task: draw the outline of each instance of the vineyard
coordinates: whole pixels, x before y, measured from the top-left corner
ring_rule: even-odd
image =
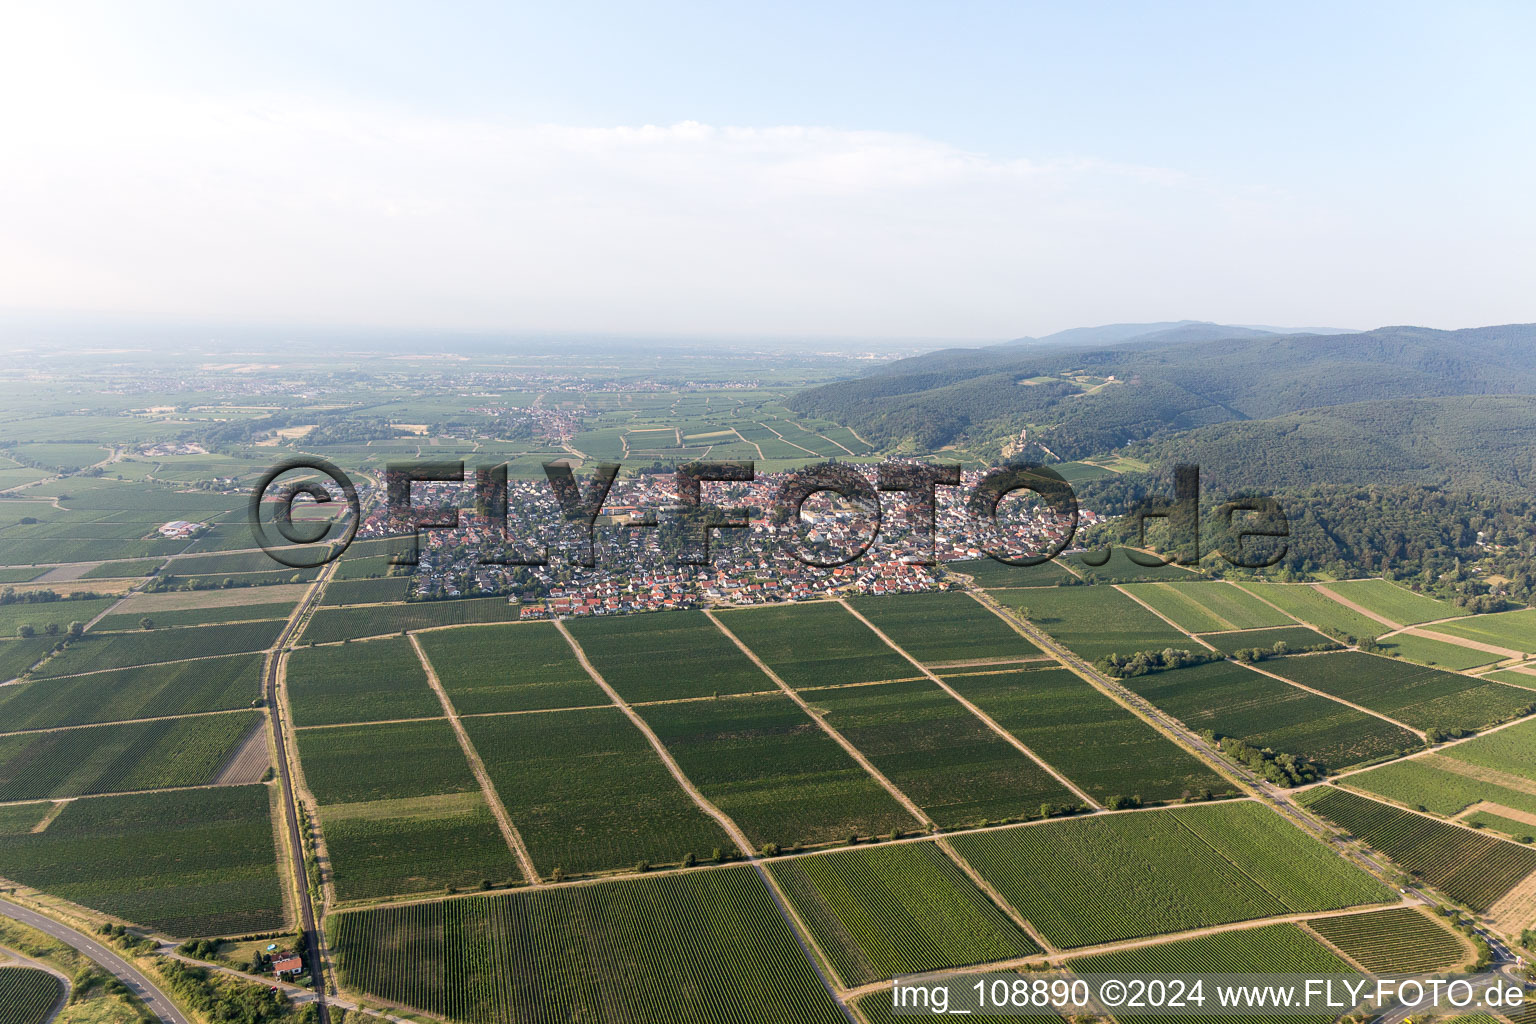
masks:
[[[294,602],[284,601],[161,611],[151,611],[130,602],[120,611],[103,617],[93,628],[93,632],[142,630],[141,620],[147,617],[153,622],[153,628],[213,624],[257,620],[284,619],[293,612]]]
[[[1390,763],[1347,778],[1341,782],[1350,788],[1372,793],[1401,804],[1452,817],[1468,807],[1481,801],[1487,801],[1520,811],[1536,814],[1536,795],[1448,770],[1443,766],[1457,763],[1433,754],[1422,757]]]
[[[1132,561],[1124,547],[1114,545],[1106,562],[1098,566],[1089,565],[1080,553],[1066,556],[1065,561],[1069,567],[1079,575],[1091,581],[1114,584],[1149,581],[1190,581],[1200,578],[1190,570],[1171,564],[1152,566],[1142,566]]]
[[[43,833],[0,835],[0,874],[92,908],[178,936],[221,935],[281,927],[283,903],[267,786],[246,786],[86,799],[71,801]]]
[[[40,636],[48,626],[54,626],[61,635],[73,621],[85,623],[114,604],[115,598],[80,600],[61,600],[41,602],[31,602],[0,605],[0,636],[16,636],[19,628],[24,624],[31,625]]]
[[[931,842],[854,850],[771,862],[770,870],[847,987],[899,975],[1011,959],[1038,952],[1038,947],[966,878],[962,871]]]
[[[1290,659],[1275,663],[1269,670],[1301,684],[1337,696],[1421,729],[1438,728],[1448,733],[1480,728],[1516,715],[1536,704],[1536,692],[1354,651],[1345,651]]]
[[[40,637],[31,639],[0,639],[0,682],[8,681],[23,674],[50,651],[55,642],[52,638]]]
[[[1471,956],[1467,943],[1450,930],[1414,908],[1404,907],[1366,914],[1318,919],[1308,922],[1309,926],[1367,971],[1376,974],[1424,974],[1452,968]]]
[[[1360,639],[1373,638],[1387,631],[1390,627],[1351,609],[1309,585],[1270,583],[1240,583],[1241,587],[1257,597],[1277,606],[1299,621],[1342,635],[1352,636]]]
[[[1482,615],[1425,627],[1436,632],[1489,644],[1530,654],[1536,653],[1536,608]]]
[[[758,875],[748,867],[663,876],[633,881],[468,898],[332,915],[328,923],[330,944],[344,985],[367,995],[475,1024],[553,1024],[575,1020],[606,1024],[653,1021],[699,1024],[845,1024],[844,1016],[811,967]]]
[[[1344,792],[1330,785],[1310,791],[1304,799],[1310,808],[1397,862],[1401,867],[1476,911],[1484,911],[1536,868],[1536,851]]]
[[[972,577],[976,585],[983,588],[1028,588],[1053,586],[1072,577],[1057,560],[1053,560],[1032,566],[1012,566],[987,556],[980,559],[946,562],[943,567],[949,572],[962,574]]]
[[[570,629],[599,673],[626,701],[637,702],[776,690],[775,684],[701,612],[687,611],[576,619],[569,623]]]
[[[124,633],[88,634],[68,645],[65,651],[34,671],[37,676],[55,676],[108,669],[132,667],[209,656],[265,650],[275,642],[284,625],[282,621],[261,622],[162,629]]]
[[[719,620],[748,646],[788,685],[797,689],[827,685],[891,680],[916,676],[921,673],[838,603],[824,602],[719,613]]]
[[[1536,720],[1524,722],[1478,737],[1445,750],[1444,755],[1469,764],[1519,776],[1529,780],[1536,780]]]
[[[1290,617],[1240,589],[1224,582],[1208,582],[1139,584],[1126,585],[1126,591],[1152,607],[1184,629],[1193,633],[1286,626],[1294,624]]]
[[[897,1015],[892,1007],[892,989],[886,988],[872,993],[857,1000],[855,1004],[859,1017],[868,1024],[907,1024],[915,1018],[910,1013]],[[1022,1021],[1032,1021],[1053,1024],[1063,1019],[1052,1010],[1033,1010],[1011,1009],[1005,1013],[971,1013],[964,1018],[970,1024],[1018,1024]]]
[[[867,837],[918,827],[910,814],[782,692],[673,704],[646,705],[638,710],[686,774],[714,804],[732,818],[758,848],[772,842],[784,848],[844,842],[852,835]]]
[[[1278,643],[1283,642],[1290,648],[1297,651],[1333,643],[1330,638],[1308,627],[1302,626],[1284,626],[1275,628],[1202,634],[1201,639],[1229,657],[1239,650],[1258,648],[1262,650],[1270,650]]]
[[[1111,586],[1074,586],[1035,590],[999,591],[992,596],[1005,605],[1027,609],[1028,617],[1053,637],[1083,658],[1092,661],[1112,653],[1131,654],[1144,650],[1195,649],[1200,646],[1195,641]]]
[[[477,889],[486,879],[498,883],[511,879],[521,880],[521,873],[480,792],[444,796],[325,807],[322,812],[323,831],[339,900],[348,900],[441,891],[446,887]]]
[[[339,575],[327,584],[320,600],[323,606],[334,606],[384,603],[406,601],[410,590],[411,577],[401,576],[378,579],[347,579]]]
[[[1212,729],[1218,736],[1235,736],[1257,747],[1303,756],[1334,771],[1397,752],[1420,748],[1420,739],[1405,729],[1243,667],[1223,661],[1126,679],[1123,684],[1196,730]]]
[[[931,681],[918,681],[821,690],[811,694],[813,707],[826,711],[826,720],[870,760],[895,785],[944,828],[1037,816],[1042,803],[1076,804],[1079,799],[1022,752],[1015,748]]]
[[[947,682],[1069,779],[1102,802],[1114,796],[1139,797],[1146,803],[1169,801],[1206,790],[1214,794],[1232,793],[1233,785],[1077,675],[1065,669],[1053,668],[974,675],[945,676]]]
[[[380,724],[299,730],[295,733],[306,781],[320,804],[345,804],[473,791],[478,788],[453,729],[446,719],[420,722]]]
[[[1043,654],[1036,646],[971,597],[956,593],[920,593],[890,596],[858,597],[851,599],[852,606],[914,658],[931,667],[955,663],[1037,657]]]
[[[1420,635],[1403,632],[1380,637],[1375,641],[1382,652],[1422,664],[1454,670],[1462,670],[1492,663],[1502,659],[1499,654],[1482,651]]]
[[[48,1019],[50,1012],[64,995],[65,985],[60,979],[45,971],[22,967],[0,966],[0,1024],[41,1024]]]
[[[260,656],[238,655],[197,661],[110,671],[84,676],[45,680],[0,688],[0,717],[6,730],[20,730],[114,722],[246,708],[260,697]]]
[[[442,716],[442,704],[430,686],[411,641],[400,636],[327,647],[295,650],[289,658],[286,680],[289,701],[295,726],[328,725]]]
[[[419,640],[459,714],[558,709],[606,704],[609,700],[580,665],[564,637],[551,623],[474,626],[450,631],[421,634]]]
[[[1373,579],[1328,583],[1327,589],[1366,609],[1402,625],[1410,625],[1465,615],[1464,611],[1453,604],[1410,591],[1385,580]]]
[[[617,708],[604,708],[466,719],[464,723],[514,824],[522,836],[541,875],[558,868],[567,874],[633,867],[637,862],[678,863],[690,852],[704,860],[715,848],[732,846],[720,828],[679,787],[642,733]]]
[[[319,644],[438,627],[516,620],[520,614],[520,606],[505,599],[492,597],[461,600],[427,601],[402,604],[339,608],[326,606],[314,614],[302,637],[303,642]]]
[[[236,745],[246,737],[262,716],[256,712],[77,728],[60,731],[0,736],[0,802],[202,785],[212,781]]]

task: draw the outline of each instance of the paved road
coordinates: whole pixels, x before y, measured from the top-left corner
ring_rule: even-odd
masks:
[[[117,954],[90,937],[52,919],[0,898],[0,914],[40,931],[74,948],[123,982],[164,1024],[191,1024],[168,997],[135,968]]]

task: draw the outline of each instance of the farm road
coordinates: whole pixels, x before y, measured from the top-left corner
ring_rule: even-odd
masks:
[[[188,1020],[168,997],[135,968],[115,953],[88,936],[49,918],[0,898],[0,914],[40,931],[75,949],[119,979],[165,1024],[189,1024]]]

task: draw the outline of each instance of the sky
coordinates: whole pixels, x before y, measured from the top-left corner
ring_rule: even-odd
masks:
[[[1184,319],[1357,329],[1405,322],[1444,328],[1536,320],[1536,64],[1536,6],[1528,3],[697,3],[134,3],[5,4],[0,22],[0,313],[514,332],[999,340],[1091,324]]]

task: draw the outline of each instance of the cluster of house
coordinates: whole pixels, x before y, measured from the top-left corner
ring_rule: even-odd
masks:
[[[207,527],[206,524],[179,520],[164,523],[158,530],[159,535],[168,539],[188,539]]]

